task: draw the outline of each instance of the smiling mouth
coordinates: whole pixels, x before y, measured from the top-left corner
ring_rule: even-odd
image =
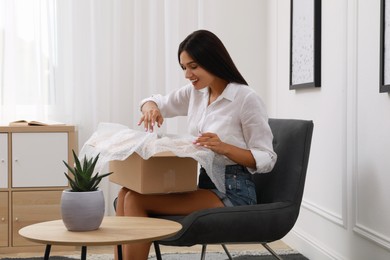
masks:
[[[198,79],[194,79],[189,81],[191,81],[191,83],[194,83],[198,81]]]

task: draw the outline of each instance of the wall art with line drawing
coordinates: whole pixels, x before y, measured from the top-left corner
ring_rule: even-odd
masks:
[[[296,89],[308,87],[321,87],[321,0],[291,0],[291,12],[290,35],[290,89]]]
[[[381,0],[380,29],[381,27],[380,38],[380,86],[379,90],[381,93],[390,92],[390,0]]]

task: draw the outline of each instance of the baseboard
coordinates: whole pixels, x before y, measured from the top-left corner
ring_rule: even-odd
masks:
[[[321,244],[309,235],[304,233],[305,232],[298,231],[294,229],[281,240],[289,246],[305,256],[310,259],[321,260],[347,260],[346,258],[340,255],[336,252],[325,246]]]

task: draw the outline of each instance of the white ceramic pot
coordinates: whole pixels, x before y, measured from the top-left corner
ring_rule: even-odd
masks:
[[[70,231],[88,231],[98,229],[100,226],[104,217],[105,207],[103,191],[99,190],[98,191],[84,192],[73,192],[69,190],[64,190],[62,194],[61,201],[61,209],[62,219],[66,228]]]

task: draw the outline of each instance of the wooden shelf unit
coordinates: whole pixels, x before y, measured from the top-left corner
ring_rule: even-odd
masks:
[[[27,240],[18,234],[19,229],[25,226],[39,222],[53,220],[61,218],[60,201],[62,191],[68,187],[68,182],[64,174],[66,170],[63,160],[73,165],[72,149],[78,151],[76,126],[66,125],[59,126],[0,126],[0,254],[27,251],[41,250],[42,246]]]

